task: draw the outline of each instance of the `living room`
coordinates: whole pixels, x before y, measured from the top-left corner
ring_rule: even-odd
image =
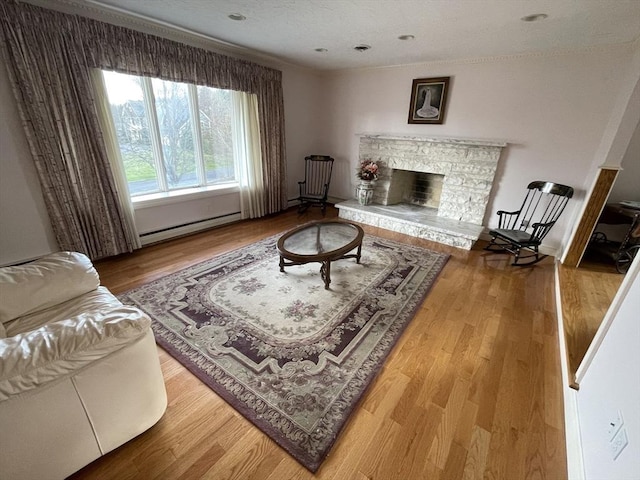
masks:
[[[298,181],[304,177],[304,157],[312,153],[329,154],[336,159],[329,198],[336,202],[353,197],[357,181],[354,173],[361,134],[381,134],[499,141],[507,144],[500,160],[483,224],[492,226],[497,209],[516,207],[528,182],[543,179],[573,186],[576,192],[566,211],[544,242],[545,253],[561,256],[567,247],[600,165],[625,166],[620,176],[639,178],[637,161],[626,161],[625,153],[638,123],[638,91],[640,48],[637,37],[612,44],[476,57],[434,58],[420,62],[400,62],[376,68],[368,67],[318,69],[262,57],[257,53],[242,53],[282,71],[286,142],[287,197],[292,206],[298,194]],[[3,147],[0,202],[0,265],[7,265],[27,261],[58,250],[6,69],[1,68],[0,101],[5,107],[4,122],[0,132]],[[227,192],[214,200],[199,198],[170,206],[149,203],[136,210],[136,225],[144,244],[184,234],[195,225],[201,228],[238,220],[239,200],[237,192]],[[425,77],[451,77],[451,82],[445,122],[440,125],[414,125],[406,123],[412,79]],[[125,14],[78,2],[32,2],[39,5],[108,19],[133,27],[135,22]],[[144,27],[159,35],[180,40],[187,36],[196,46],[212,46],[208,38],[194,37],[159,24]],[[639,414],[625,410],[625,421],[629,426],[630,448],[634,444]],[[613,348],[632,354],[635,338],[631,333]],[[638,395],[635,384],[617,393],[630,401]],[[373,47],[371,52],[354,52],[354,65],[364,55],[375,52],[374,39],[368,40]],[[607,421],[609,410],[594,415],[593,422]],[[545,24],[526,24],[515,18],[525,29],[543,29]],[[407,46],[397,40],[394,47],[399,51]],[[638,279],[626,288],[637,291]],[[587,471],[583,478],[597,478]],[[311,50],[308,55],[325,55]],[[632,461],[625,471],[632,472]],[[595,390],[608,390],[607,385]]]

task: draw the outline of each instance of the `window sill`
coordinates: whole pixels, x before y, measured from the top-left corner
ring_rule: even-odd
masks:
[[[135,210],[195,200],[205,198],[235,193],[239,192],[239,186],[237,182],[202,187],[197,187],[151,194],[132,198],[132,203]]]

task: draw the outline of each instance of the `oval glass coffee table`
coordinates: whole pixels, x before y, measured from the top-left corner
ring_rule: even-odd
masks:
[[[284,272],[285,267],[315,262],[321,263],[320,273],[327,290],[331,281],[330,274],[331,262],[342,259],[356,258],[356,262],[360,263],[362,242],[364,233],[361,227],[350,222],[334,220],[320,220],[303,225],[285,233],[277,242],[277,247],[280,257],[280,271]],[[356,249],[357,253],[349,253]]]

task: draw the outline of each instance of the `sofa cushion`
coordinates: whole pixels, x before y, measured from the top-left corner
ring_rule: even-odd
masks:
[[[95,289],[99,286],[99,277],[90,260],[83,254],[75,252],[60,252],[44,256],[28,264],[0,268],[0,322],[5,323],[22,316],[45,309],[73,298]]]
[[[106,313],[88,313],[69,319],[48,324],[36,330],[20,334],[0,340],[0,403],[12,396],[25,392],[52,381],[61,379],[144,336],[150,327],[151,321],[145,313],[134,307],[121,306]]]
[[[55,305],[47,309],[34,312],[3,324],[6,330],[6,337],[10,337],[37,329],[47,324],[73,318],[81,314],[103,314],[123,305],[106,287],[101,286],[96,289],[69,300]]]

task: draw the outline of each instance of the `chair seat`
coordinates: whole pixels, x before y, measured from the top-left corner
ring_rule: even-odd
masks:
[[[522,230],[504,229],[494,229],[489,232],[490,235],[504,239],[512,243],[517,244],[522,246],[526,246],[539,245],[541,241],[537,241],[534,237],[533,240],[530,233]]]
[[[322,194],[316,194],[318,195],[312,194],[304,194],[306,195],[301,195],[299,198],[302,200],[321,200],[324,198]]]

